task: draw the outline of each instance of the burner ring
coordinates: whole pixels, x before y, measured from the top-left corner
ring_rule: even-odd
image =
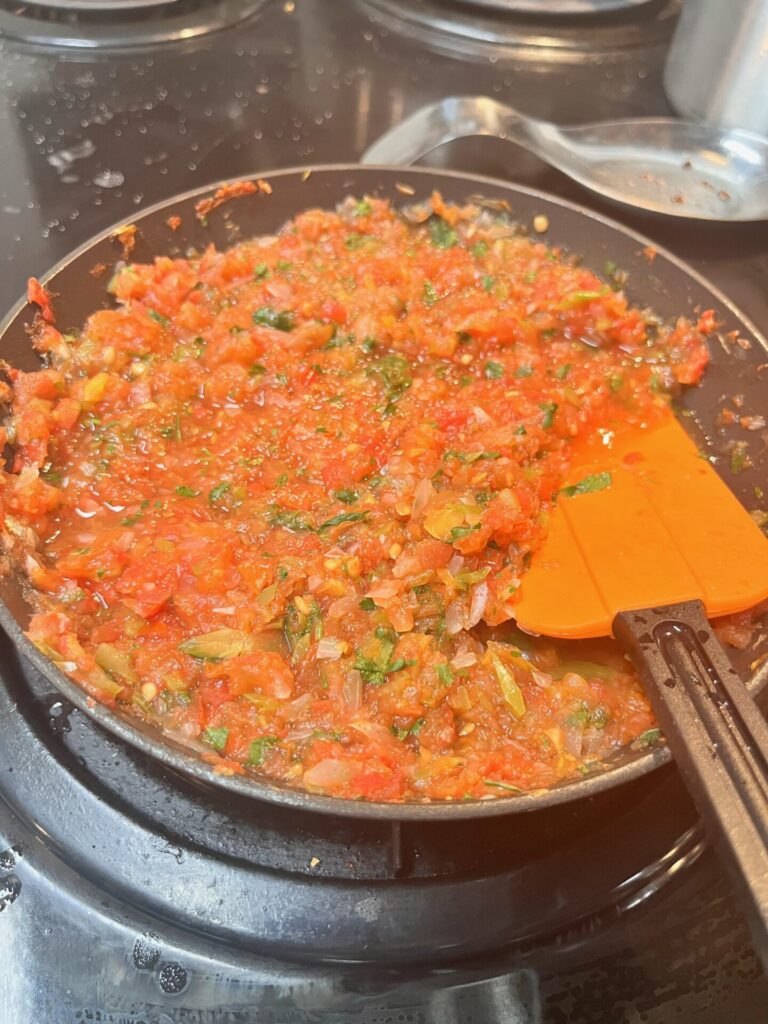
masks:
[[[0,0],[0,37],[46,47],[112,50],[193,40],[231,26],[252,16],[263,6],[266,0],[28,0],[22,3]]]

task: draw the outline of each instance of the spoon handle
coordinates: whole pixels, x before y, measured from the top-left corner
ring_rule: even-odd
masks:
[[[537,122],[509,106],[487,97],[451,97],[423,106],[388,131],[363,153],[360,163],[407,165],[413,163],[442,144],[461,138],[480,135],[493,136],[514,141],[535,150],[536,146],[532,134]]]
[[[768,725],[713,633],[699,600],[616,615],[612,629],[637,667],[678,766],[708,830],[743,897],[756,946],[764,964],[768,967]]]

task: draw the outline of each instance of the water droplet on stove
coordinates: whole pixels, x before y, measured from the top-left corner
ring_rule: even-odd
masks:
[[[56,735],[61,735],[69,732],[71,728],[69,717],[73,710],[73,707],[59,698],[54,698],[48,705],[47,710],[51,731]]]
[[[134,964],[138,970],[151,970],[155,968],[160,960],[162,949],[158,936],[151,932],[147,932],[137,938],[134,946],[132,956]]]
[[[0,872],[10,872],[16,865],[22,854],[21,847],[15,845],[8,848],[0,853]]]
[[[14,903],[20,894],[22,886],[21,880],[15,875],[12,874],[5,877],[0,880],[0,912],[4,911]]]
[[[118,171],[112,171],[108,169],[104,169],[93,176],[93,184],[105,188],[113,188],[118,187],[124,183],[125,177],[123,173]]]
[[[186,969],[176,962],[168,962],[162,966],[158,974],[158,983],[161,990],[166,994],[180,994],[187,987],[188,977]]]

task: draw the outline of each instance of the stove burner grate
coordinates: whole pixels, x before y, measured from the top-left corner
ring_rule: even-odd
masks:
[[[586,56],[613,55],[638,48],[668,44],[682,0],[526,0],[362,0],[375,13],[374,17],[393,32],[413,36],[423,43],[452,55],[487,57],[496,53],[498,58],[518,57],[559,62],[580,61]]]
[[[292,957],[385,962],[444,962],[542,939],[594,913],[627,908],[646,898],[700,853],[700,840],[690,829],[694,814],[672,767],[616,791],[595,795],[576,806],[508,818],[432,822],[363,820],[307,812],[221,792],[217,788],[179,776],[109,734],[71,706],[19,658],[9,641],[0,635],[0,716],[6,724],[0,755],[0,796],[22,823],[50,841],[51,849],[79,876],[145,914],[242,949]]]
[[[41,46],[112,50],[174,42],[190,41],[235,24],[255,14],[267,0],[25,0],[0,0],[0,36]]]

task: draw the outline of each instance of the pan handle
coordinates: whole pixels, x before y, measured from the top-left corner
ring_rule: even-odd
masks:
[[[716,638],[699,600],[617,614],[612,630],[637,667],[675,759],[709,833],[742,896],[754,940],[764,965],[768,968],[768,725]]]

